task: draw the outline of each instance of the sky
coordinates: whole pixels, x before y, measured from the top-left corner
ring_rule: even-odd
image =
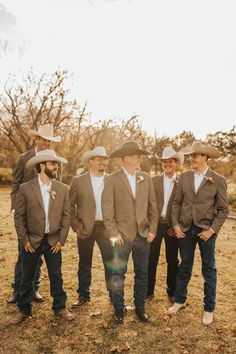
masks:
[[[139,115],[143,128],[150,134],[173,136],[185,130],[193,132],[198,139],[204,139],[206,135],[220,130],[229,131],[236,122],[236,0],[214,0],[71,0],[0,0],[0,86],[4,83],[9,73],[14,73],[20,77],[31,68],[38,74],[54,72],[57,68],[68,69],[73,75],[73,84],[70,92],[82,105],[86,100],[93,119],[125,119],[134,114]],[[3,50],[6,39],[9,45]]]

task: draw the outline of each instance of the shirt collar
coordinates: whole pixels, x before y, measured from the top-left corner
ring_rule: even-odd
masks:
[[[164,171],[164,178],[165,178],[170,181],[174,182],[176,179],[176,173],[173,173],[175,174],[171,177],[173,178],[169,178]]]
[[[133,175],[127,172],[123,166],[122,167],[122,168],[127,177],[135,177],[136,175],[136,170],[133,174]]]
[[[38,179],[40,187],[45,186],[45,187],[50,189],[52,186],[52,180],[49,184],[49,185],[44,184],[41,179],[40,176],[40,174],[38,174]]]
[[[102,176],[96,176],[93,174],[91,170],[90,171],[90,177],[93,178],[103,178],[105,175],[105,171]]]
[[[208,170],[208,165],[205,170],[201,173],[196,172],[196,170],[194,170],[194,174],[197,176],[205,176]]]

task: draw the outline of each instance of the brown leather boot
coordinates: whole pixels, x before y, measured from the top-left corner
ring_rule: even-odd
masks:
[[[8,298],[7,303],[12,304],[16,304],[19,298],[19,295],[15,292],[13,292],[9,299]]]
[[[18,312],[18,313],[15,317],[10,320],[10,324],[14,325],[18,325],[20,324],[28,318],[32,318],[31,317],[30,315],[27,315],[21,312]]]
[[[66,309],[64,309],[66,308],[62,309],[59,311],[55,313],[55,315],[60,317],[64,319],[65,320],[69,321],[73,321],[74,320],[74,316]]]

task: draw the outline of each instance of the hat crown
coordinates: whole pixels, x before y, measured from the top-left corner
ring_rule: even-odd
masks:
[[[42,125],[44,126],[40,126],[38,130],[38,133],[43,136],[51,136],[52,138],[53,134],[53,127],[50,125]]]
[[[51,155],[53,159],[54,158],[56,157],[56,154],[54,150],[48,149],[44,149],[46,150],[42,150],[37,153],[37,155],[41,156],[45,156],[46,154],[46,156]]]
[[[130,141],[132,140],[128,141],[127,141],[122,144],[122,149],[138,149],[140,148],[139,145],[136,141]]]
[[[173,148],[172,146],[169,146],[165,148],[164,149],[162,153],[162,158],[163,158],[175,155],[177,153]]]

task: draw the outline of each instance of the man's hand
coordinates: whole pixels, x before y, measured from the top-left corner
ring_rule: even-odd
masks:
[[[175,233],[176,237],[180,239],[185,237],[185,234],[181,229],[179,225],[176,225],[174,228]]]
[[[213,231],[209,229],[210,230],[205,230],[201,231],[198,235],[202,240],[206,241],[211,238],[214,233]]]
[[[35,253],[35,251],[33,247],[31,245],[29,241],[27,241],[27,242],[24,247],[24,248],[26,252]]]
[[[155,237],[155,235],[153,233],[149,232],[147,237],[146,242],[149,243],[153,242],[153,241]]]
[[[172,227],[168,229],[167,232],[168,236],[171,237],[175,237],[176,236],[175,233],[174,227],[173,229]]]
[[[79,227],[76,231],[77,236],[78,238],[84,240],[82,239],[86,239],[86,236],[81,234]]]
[[[124,241],[121,235],[119,234],[115,237],[113,237],[110,239],[113,246],[116,245],[120,246],[124,244]]]
[[[60,251],[62,246],[61,245],[61,244],[58,240],[55,245],[51,247],[52,253],[54,254]]]

